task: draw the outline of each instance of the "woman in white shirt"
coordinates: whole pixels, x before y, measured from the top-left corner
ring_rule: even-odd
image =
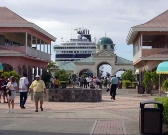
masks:
[[[11,75],[10,80],[7,85],[6,87],[8,95],[8,104],[9,110],[7,111],[8,113],[11,112],[13,113],[14,105],[15,95],[16,97],[17,83],[15,81],[14,76],[12,76]],[[10,104],[12,104],[12,108],[10,111]]]

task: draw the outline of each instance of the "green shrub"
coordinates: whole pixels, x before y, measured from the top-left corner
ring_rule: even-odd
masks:
[[[124,88],[128,88],[128,85],[129,87],[131,82],[128,80],[123,80],[122,83],[122,87]]]
[[[168,98],[166,97],[159,97],[154,99],[157,101],[158,101],[162,102],[164,110],[163,111],[163,119],[167,124],[168,122]],[[157,107],[156,104],[155,107]]]
[[[15,71],[10,71],[8,72],[2,72],[4,73],[0,74],[6,78],[11,78],[9,77],[14,76],[15,79],[18,84],[20,78],[19,74]]]
[[[122,83],[122,87],[125,88],[132,87],[130,88],[135,88],[137,84],[137,82],[131,82],[128,80],[123,80]]]

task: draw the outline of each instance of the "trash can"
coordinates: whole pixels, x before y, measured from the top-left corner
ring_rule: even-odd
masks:
[[[144,94],[144,87],[140,85],[138,85],[138,94]]]
[[[157,101],[151,100],[145,100],[147,101],[140,102],[139,120],[139,130],[141,134],[157,134],[161,135],[162,133],[162,117],[163,107],[162,103]],[[147,104],[154,104],[152,105],[156,104],[157,106],[157,108],[148,108],[144,106]]]
[[[66,88],[66,81],[62,81],[61,84],[62,88]]]

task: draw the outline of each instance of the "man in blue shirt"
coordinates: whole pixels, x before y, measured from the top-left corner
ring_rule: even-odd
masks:
[[[117,87],[118,83],[118,78],[116,76],[115,74],[115,76],[111,78],[110,83],[111,83],[111,87],[110,91],[111,99],[115,100],[116,92]]]

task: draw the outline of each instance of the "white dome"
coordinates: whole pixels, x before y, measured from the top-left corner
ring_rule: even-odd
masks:
[[[82,39],[87,39],[87,38],[83,36]]]
[[[77,34],[76,37],[77,39],[81,39],[81,35],[79,34]]]

